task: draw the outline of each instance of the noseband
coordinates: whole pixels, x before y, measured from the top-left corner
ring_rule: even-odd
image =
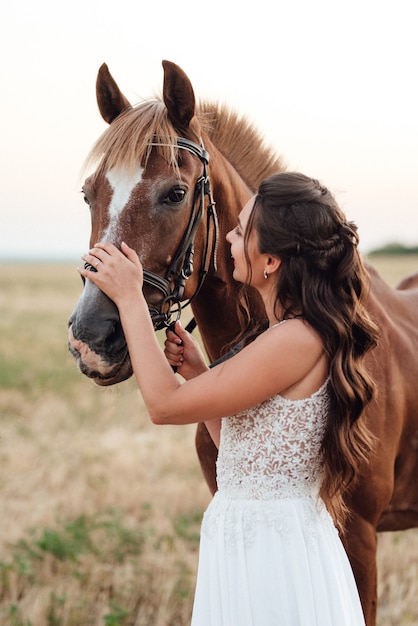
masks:
[[[143,270],[144,283],[157,290],[162,294],[162,299],[158,309],[148,305],[150,314],[155,330],[159,330],[171,325],[173,313],[177,313],[177,320],[180,319],[182,309],[189,305],[199,292],[208,273],[212,256],[215,270],[217,262],[216,257],[218,241],[218,221],[209,178],[207,171],[209,156],[203,145],[199,145],[185,138],[177,138],[177,147],[186,150],[193,155],[199,158],[203,166],[203,172],[196,182],[194,192],[192,207],[187,225],[178,248],[174,254],[170,265],[163,276],[147,270]],[[206,243],[197,287],[194,293],[185,304],[181,304],[184,293],[186,281],[193,273],[194,239],[204,216],[206,196],[208,200],[206,227]],[[93,266],[86,264],[90,270],[97,271]],[[177,304],[177,308],[172,312],[172,306]]]

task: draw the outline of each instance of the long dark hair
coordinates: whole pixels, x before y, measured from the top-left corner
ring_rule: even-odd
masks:
[[[368,290],[368,277],[358,251],[359,241],[356,224],[347,220],[331,193],[316,180],[298,173],[285,172],[271,176],[260,185],[245,233],[246,249],[252,229],[257,233],[259,251],[281,259],[281,264],[277,277],[276,306],[284,318],[302,316],[321,337],[329,363],[331,406],[322,447],[324,466],[322,496],[339,527],[346,513],[344,494],[355,478],[361,463],[368,460],[373,444],[373,438],[364,421],[359,419],[364,409],[371,401],[375,392],[375,386],[364,365],[364,357],[377,343],[377,328],[363,306]],[[263,329],[252,330],[253,337]]]

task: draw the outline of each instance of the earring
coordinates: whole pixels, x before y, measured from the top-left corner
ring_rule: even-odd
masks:
[[[269,278],[269,274],[267,272],[265,268],[264,271],[263,275],[265,279],[268,279]]]

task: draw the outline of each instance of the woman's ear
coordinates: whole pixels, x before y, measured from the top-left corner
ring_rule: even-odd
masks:
[[[281,264],[281,259],[272,256],[268,256],[266,259],[265,267],[268,273],[269,274],[273,273],[278,270]]]

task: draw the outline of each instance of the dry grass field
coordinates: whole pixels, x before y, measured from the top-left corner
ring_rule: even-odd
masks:
[[[67,350],[66,323],[82,287],[74,265],[24,264],[0,264],[0,626],[184,626],[189,623],[196,568],[200,519],[210,497],[202,478],[194,449],[194,427],[156,427],[149,423],[140,395],[131,380],[112,388],[99,388],[79,374]],[[418,625],[418,530],[379,536],[379,626]],[[372,259],[391,284],[418,268],[418,257]]]

